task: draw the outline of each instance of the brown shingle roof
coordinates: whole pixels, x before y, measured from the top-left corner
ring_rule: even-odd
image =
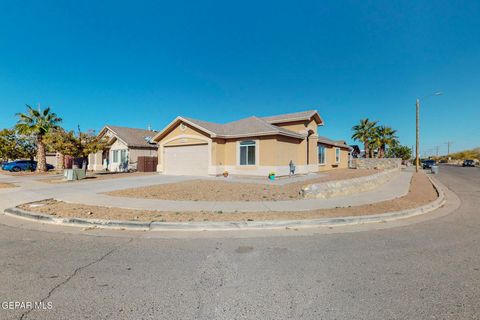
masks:
[[[218,124],[195,119],[183,117],[182,118],[198,126],[207,130],[216,136],[222,138],[259,135],[280,134],[300,138],[304,138],[304,136],[300,134],[287,129],[281,128],[273,125],[258,117],[254,116],[227,123],[223,124]]]
[[[157,133],[156,131],[124,127],[107,125],[101,133],[106,129],[110,130],[117,138],[126,143],[128,147],[147,148],[157,148],[156,144],[149,143],[148,140],[155,136]]]
[[[347,145],[345,141],[341,140],[333,140],[329,138],[321,136],[318,137],[318,142],[321,144],[329,145],[338,147],[342,148],[346,148],[351,149],[351,147]]]
[[[306,138],[304,134],[299,133],[274,125],[276,123],[281,123],[293,121],[309,120],[314,116],[318,124],[323,125],[323,121],[316,110],[307,111],[262,118],[254,116],[227,123],[221,124],[185,117],[178,117],[164,129],[155,136],[155,141],[159,141],[168,131],[173,125],[183,121],[188,123],[209,134],[213,137],[224,138],[230,138],[272,135],[278,134],[297,138],[301,139]]]
[[[272,124],[277,123],[281,123],[293,121],[305,120],[309,120],[314,116],[318,116],[319,122],[323,123],[322,119],[320,118],[318,113],[317,110],[307,110],[307,111],[285,114],[270,116],[266,117],[262,117],[262,119]]]

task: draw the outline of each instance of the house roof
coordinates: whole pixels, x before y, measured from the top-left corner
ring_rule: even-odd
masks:
[[[296,121],[309,120],[313,117],[316,117],[315,118],[319,124],[323,125],[323,121],[320,116],[317,110],[307,110],[307,111],[285,114],[270,116],[266,117],[262,117],[262,119],[272,124],[279,123],[291,122]]]
[[[333,140],[329,138],[321,136],[318,137],[318,142],[321,144],[323,144],[337,147],[341,148],[352,149],[349,145],[347,145],[345,141],[341,140]]]
[[[317,122],[323,124],[323,122],[318,114],[318,112],[313,110],[299,113],[262,118],[254,116],[223,124],[214,123],[186,117],[179,116],[163,130],[154,137],[155,142],[159,140],[166,133],[171,126],[182,121],[187,123],[198,129],[207,133],[212,137],[223,138],[234,138],[255,136],[276,135],[282,135],[301,139],[306,138],[304,134],[299,133],[274,125],[273,122],[278,123],[303,120],[307,119],[309,120],[313,117],[318,117]],[[282,117],[281,119],[277,117]]]
[[[106,125],[99,134],[99,136],[103,136],[108,130],[113,133],[115,137],[125,143],[128,147],[147,148],[157,148],[156,144],[148,143],[157,133],[156,131],[142,129],[117,126]]]

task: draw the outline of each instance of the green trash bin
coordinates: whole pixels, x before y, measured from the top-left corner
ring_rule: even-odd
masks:
[[[86,175],[85,171],[82,169],[66,169],[64,172],[64,176],[66,180],[70,181],[79,180],[85,179]]]

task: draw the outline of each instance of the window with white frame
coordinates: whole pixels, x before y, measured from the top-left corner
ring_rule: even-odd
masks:
[[[112,162],[114,163],[118,163],[119,161],[119,151],[117,150],[113,150],[112,153],[112,158],[113,158]]]
[[[335,150],[335,159],[336,163],[340,163],[340,150],[341,149],[337,148]]]
[[[255,165],[256,159],[256,145],[255,141],[254,141],[248,140],[250,141],[241,141],[240,144],[240,151],[239,149],[240,157],[240,165]]]
[[[325,146],[321,145],[319,145],[318,148],[318,160],[319,164],[325,164],[326,155],[325,152]]]
[[[127,162],[127,150],[121,150],[120,153],[120,163],[124,163]]]

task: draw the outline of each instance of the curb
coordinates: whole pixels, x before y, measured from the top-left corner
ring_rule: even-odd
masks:
[[[227,222],[210,222],[206,223],[202,222],[149,222],[127,221],[95,219],[69,218],[61,218],[47,214],[29,212],[18,208],[9,208],[4,211],[6,215],[12,216],[33,221],[64,226],[70,226],[88,228],[99,228],[120,229],[144,231],[222,231],[240,230],[279,229],[301,228],[324,227],[343,226],[370,223],[375,223],[391,221],[421,215],[435,210],[444,205],[446,201],[444,192],[437,182],[432,177],[428,176],[438,194],[438,198],[430,203],[416,208],[374,215],[356,216],[302,220],[253,221]]]

